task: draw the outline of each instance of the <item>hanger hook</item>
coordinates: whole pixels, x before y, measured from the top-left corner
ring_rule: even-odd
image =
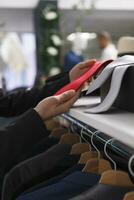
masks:
[[[72,120],[70,127],[69,129],[68,127],[69,133],[73,132],[74,133],[73,125],[74,123]]]
[[[84,138],[83,134],[85,134],[84,129],[86,130],[86,126],[84,127],[83,125],[80,132],[80,142],[82,142],[81,137],[86,143],[90,143]],[[91,152],[91,146],[89,144],[89,149]]]
[[[100,159],[100,155],[101,155],[99,150],[94,143],[93,139],[96,134],[100,133],[100,131],[96,130],[98,131],[93,132],[91,136],[91,143],[95,150],[97,151],[98,155],[98,161]]]
[[[82,127],[80,133],[80,141],[82,144],[83,135],[82,134],[84,127]]]
[[[117,168],[116,162],[109,156],[107,152],[107,148],[108,144],[110,144],[114,139],[115,138],[110,138],[112,139],[107,140],[104,146],[104,152],[108,159],[112,162],[114,166],[114,170],[118,169]]]
[[[70,129],[71,125],[69,124],[67,127],[68,133],[70,133]]]
[[[134,158],[134,153],[130,158],[128,164],[128,168],[130,173],[134,178],[134,171],[132,169],[132,162]]]

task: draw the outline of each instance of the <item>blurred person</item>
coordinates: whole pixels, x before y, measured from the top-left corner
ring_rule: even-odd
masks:
[[[72,69],[75,65],[83,61],[84,59],[83,54],[82,56],[83,47],[83,43],[85,43],[85,40],[84,42],[82,36],[81,32],[77,32],[73,34],[74,37],[72,41],[72,45],[71,50],[68,51],[64,58],[64,71],[68,71]]]
[[[98,44],[102,51],[101,50],[101,55],[100,59],[103,60],[113,59],[114,61],[117,57],[117,50],[115,46],[112,42],[112,41],[111,37],[109,33],[105,31],[101,32],[100,32],[97,37]]]
[[[83,61],[84,59],[82,55],[81,54],[77,54],[74,50],[71,50],[68,52],[67,53],[65,56],[64,61],[64,70],[67,71],[71,70],[75,65]]]

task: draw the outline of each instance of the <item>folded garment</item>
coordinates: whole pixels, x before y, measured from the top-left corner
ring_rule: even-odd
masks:
[[[109,91],[107,95],[102,102],[98,105],[87,110],[84,111],[87,113],[99,113],[104,112],[109,110],[114,103],[120,91],[122,80],[123,82],[123,78],[125,74],[125,73],[129,67],[132,67],[132,65],[126,65],[118,67],[114,70],[114,71],[112,75],[112,78],[110,87]]]
[[[86,81],[91,79],[97,72],[103,68],[108,64],[111,62],[112,62],[112,60],[108,60],[104,62],[97,62],[83,75],[81,77],[66,85],[56,92],[55,95],[58,95],[64,92],[72,89],[76,91],[81,88]]]
[[[89,87],[89,88],[86,94],[89,94],[95,90],[101,87],[110,76],[113,72],[116,67],[121,66],[134,64],[134,56],[131,56],[128,55],[121,57],[107,65],[98,77],[93,82]]]

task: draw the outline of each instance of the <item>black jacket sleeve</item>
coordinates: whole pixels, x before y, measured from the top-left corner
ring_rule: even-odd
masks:
[[[19,91],[15,93],[8,95],[5,96],[0,98],[0,116],[8,117],[12,116],[16,116],[21,114],[23,113],[30,108],[31,108],[35,107],[38,102],[42,100],[42,99],[52,95],[58,90],[69,82],[69,77],[68,73],[64,73],[66,74],[61,74],[53,77],[49,79],[48,80],[45,86],[41,89],[35,88],[30,89],[32,90]]]
[[[36,112],[34,109],[31,109],[25,113],[20,117],[13,123],[5,129],[4,130],[0,130],[0,171],[4,171],[5,172],[12,168],[12,167],[18,163],[16,163],[20,156],[25,153],[35,144],[48,135],[47,129],[46,128],[43,122],[40,117]]]

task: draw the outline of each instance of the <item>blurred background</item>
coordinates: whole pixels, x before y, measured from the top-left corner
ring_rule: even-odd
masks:
[[[15,0],[0,0],[0,86],[5,92],[13,90],[17,88],[29,88],[35,86],[33,85],[41,86],[49,76],[55,75],[64,71],[68,71],[76,64],[86,59],[94,58],[99,59],[107,59],[111,58],[114,59],[118,54],[118,42],[121,36],[134,36],[134,0],[53,0],[25,0],[21,1]]]

